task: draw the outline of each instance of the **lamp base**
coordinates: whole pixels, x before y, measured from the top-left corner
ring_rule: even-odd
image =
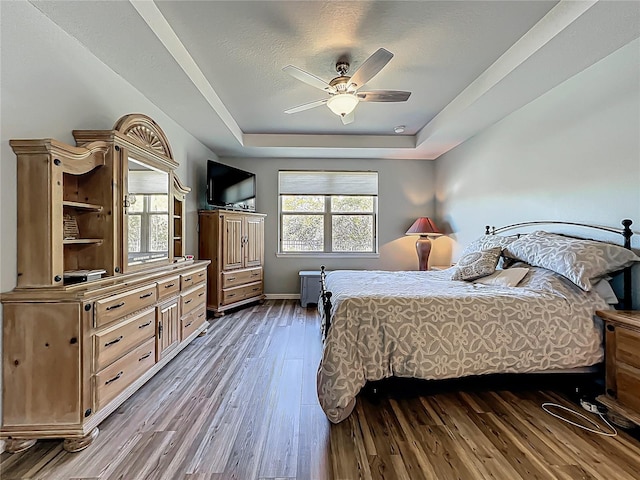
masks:
[[[424,271],[428,270],[428,261],[432,245],[430,238],[426,236],[422,236],[418,238],[416,243],[416,247],[419,263],[419,270]]]

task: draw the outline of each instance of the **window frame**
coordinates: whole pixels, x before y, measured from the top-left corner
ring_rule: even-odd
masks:
[[[140,194],[132,193],[137,197],[143,197],[143,207],[141,211],[137,212],[126,211],[128,217],[136,216],[140,217],[140,250],[131,252],[129,249],[129,253],[161,253],[165,250],[150,250],[151,240],[151,216],[158,216],[167,217],[169,214],[169,204],[167,204],[167,211],[161,211],[151,210],[151,196],[160,194]]]
[[[277,256],[308,256],[317,257],[321,256],[326,257],[330,256],[335,257],[354,257],[363,258],[370,257],[379,258],[378,239],[378,195],[338,194],[319,194],[315,193],[303,194],[281,194],[279,191],[278,198],[279,226],[278,237],[278,249]],[[317,216],[321,215],[323,218],[323,251],[283,251],[283,225],[284,217],[288,215],[293,215],[297,216],[306,215]],[[372,247],[371,251],[354,252],[352,251],[333,251],[333,217],[338,217],[340,216],[368,216],[372,217]],[[371,197],[373,201],[373,207],[371,212],[333,212],[331,209],[331,201],[332,197],[356,197],[360,196]],[[324,197],[324,211],[283,211],[283,203],[284,197],[303,197],[308,196]]]

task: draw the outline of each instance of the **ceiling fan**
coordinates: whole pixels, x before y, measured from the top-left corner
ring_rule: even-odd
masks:
[[[307,103],[289,109],[284,112],[290,114],[299,112],[326,104],[331,111],[341,117],[344,125],[354,122],[354,110],[359,102],[402,102],[407,100],[412,92],[388,90],[358,91],[371,79],[393,58],[393,54],[383,48],[379,48],[376,52],[371,55],[356,71],[352,76],[347,76],[349,69],[349,63],[342,61],[336,62],[336,71],[340,74],[328,83],[316,76],[292,65],[285,66],[282,70],[295,78],[330,94],[329,98]]]

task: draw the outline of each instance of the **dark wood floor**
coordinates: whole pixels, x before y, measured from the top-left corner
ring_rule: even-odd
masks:
[[[25,453],[1,455],[0,478],[93,479],[187,479],[191,480],[238,479],[407,479],[466,480],[490,478],[503,480],[532,479],[640,479],[640,442],[625,433],[616,438],[607,438],[581,431],[544,413],[539,405],[546,400],[571,405],[563,396],[546,391],[529,390],[505,391],[451,390],[428,396],[384,395],[359,398],[356,412],[340,425],[330,425],[318,405],[315,390],[315,373],[321,353],[319,322],[314,309],[301,309],[294,301],[270,301],[215,320],[207,336],[196,340],[101,425],[101,434],[90,448],[74,455],[64,452],[59,441],[41,441]]]

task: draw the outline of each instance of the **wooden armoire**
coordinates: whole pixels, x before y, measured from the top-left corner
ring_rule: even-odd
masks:
[[[208,275],[209,279],[207,294],[207,308],[217,316],[223,315],[226,310],[264,299],[263,269],[264,249],[264,214],[220,209],[222,210],[200,210],[199,215],[199,258],[210,260]]]

